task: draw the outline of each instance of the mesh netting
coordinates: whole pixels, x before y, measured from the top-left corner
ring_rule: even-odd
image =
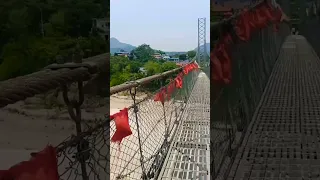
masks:
[[[230,46],[231,52],[230,56],[232,63],[231,69],[232,75],[232,83],[228,85],[223,85],[212,80],[211,85],[212,92],[211,97],[211,110],[212,115],[211,128],[211,175],[216,179],[224,179],[230,168],[235,158],[235,154],[238,150],[247,131],[249,124],[262,95],[265,86],[268,81],[271,71],[279,53],[281,45],[290,31],[287,25],[283,23],[279,25],[279,31],[275,32],[272,26],[253,32],[249,42],[243,42],[236,39],[235,43]],[[212,34],[219,34],[222,29],[215,29],[211,28]],[[217,37],[213,37],[212,41],[216,40]]]
[[[60,179],[64,180],[79,179],[107,179],[109,176],[109,139],[107,135],[109,131],[107,126],[109,121],[109,119],[94,123],[97,124],[94,128],[91,128],[79,136],[73,136],[67,139],[62,143],[58,147],[58,163],[59,169]]]
[[[175,90],[170,99],[166,101],[163,106],[160,102],[154,102],[154,97],[157,91],[148,96],[141,101],[137,102],[129,108],[129,123],[133,134],[125,138],[120,145],[117,143],[111,143],[110,148],[110,179],[139,179],[148,178],[148,179],[157,177],[163,165],[163,163],[168,152],[170,144],[177,131],[177,125],[178,125],[187,102],[197,78],[199,71],[195,70],[184,76],[183,81],[183,88]],[[115,125],[113,120],[110,125],[110,137],[115,133]],[[133,98],[136,95],[132,94]]]

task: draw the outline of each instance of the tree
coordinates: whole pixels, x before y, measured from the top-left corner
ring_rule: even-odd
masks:
[[[186,54],[182,54],[180,55],[179,56],[179,60],[186,60],[187,59],[187,55]]]
[[[146,70],[147,74],[147,76],[150,76],[155,74],[163,72],[161,70],[161,64],[157,62],[153,61],[149,61],[144,65],[144,69]]]
[[[162,55],[166,54],[164,51],[158,50],[155,52],[158,53]]]
[[[175,58],[179,58],[179,54],[176,54],[171,57]]]
[[[113,86],[121,84],[126,82],[129,81],[138,79],[143,78],[143,74],[140,72],[140,68],[144,65],[141,63],[136,61],[132,61],[127,58],[128,57],[120,56],[113,56],[111,57],[110,58],[110,86]]]
[[[51,15],[50,20],[49,18],[49,23],[46,23],[44,26],[46,35],[53,36],[64,36],[67,30],[68,30],[68,26],[65,23],[65,13],[60,11],[61,12],[57,12]]]
[[[188,51],[187,54],[190,59],[193,59],[196,55],[196,51],[192,50],[193,51]]]
[[[110,74],[111,76],[120,72],[122,72],[125,67],[130,63],[129,59],[123,56],[114,56],[110,57]]]
[[[179,67],[175,64],[177,63],[171,62],[166,62],[162,64],[161,67],[161,72],[163,72],[168,71]]]
[[[154,50],[148,45],[147,44],[143,44],[139,46],[134,50],[134,53],[138,60],[142,62],[146,62],[153,59],[152,55],[154,54]]]
[[[0,57],[1,61],[0,66],[0,79],[4,80],[36,71],[51,63],[55,62],[58,56],[62,58],[61,62],[70,61],[76,45],[79,44],[79,48],[84,52],[84,56],[87,57],[107,52],[107,44],[105,40],[97,34],[90,33],[92,25],[92,18],[104,18],[108,10],[104,6],[105,1],[99,0],[84,0],[62,1],[48,1],[34,0],[23,1],[19,0],[0,1]],[[42,33],[42,24],[45,33],[43,38]]]

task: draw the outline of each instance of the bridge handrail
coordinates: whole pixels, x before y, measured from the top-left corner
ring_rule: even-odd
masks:
[[[12,104],[16,102],[38,94],[44,93],[48,91],[56,88],[60,86],[79,81],[86,81],[91,79],[92,75],[99,74],[104,74],[107,76],[108,69],[106,68],[109,61],[109,55],[110,54],[106,53],[84,59],[82,63],[74,63],[56,64],[52,64],[37,72],[23,76],[18,77],[7,80],[0,82],[0,108],[4,107],[9,104]]]
[[[134,88],[147,84],[153,81],[162,79],[163,78],[174,74],[178,72],[182,71],[183,67],[179,67],[179,68],[174,69],[157,74],[143,78],[133,81],[129,81],[122,84],[110,87],[110,96],[117,93]],[[194,60],[190,62],[187,64],[191,64],[195,62]]]
[[[163,78],[174,74],[181,71],[182,69],[182,67],[181,67],[161,73],[150,76],[133,81],[131,81],[118,85],[111,87],[110,88],[110,96],[117,93],[127,90],[131,89],[132,88],[138,87],[138,86],[146,84],[152,81],[158,80]]]

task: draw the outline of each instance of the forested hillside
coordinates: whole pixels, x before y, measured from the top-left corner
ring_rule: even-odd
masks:
[[[45,66],[58,60],[63,61],[70,61],[74,51],[83,52],[84,57],[91,56],[107,52],[107,45],[106,41],[96,34],[98,33],[92,30],[92,19],[97,18],[103,18],[107,16],[108,9],[106,0],[14,0],[0,1],[0,80],[4,80],[10,78],[30,73],[38,70]]]
[[[114,86],[130,81],[136,80],[145,77],[160,73],[174,69],[178,67],[176,63],[168,61],[160,60],[155,59],[152,55],[156,52],[162,52],[152,49],[148,44],[142,44],[131,52],[136,55],[136,59],[131,59],[127,57],[119,56],[111,56],[110,61],[110,86]],[[153,90],[161,87],[160,81],[155,81],[147,85],[147,89],[151,89]],[[166,81],[172,77],[168,77],[170,78],[164,80]]]

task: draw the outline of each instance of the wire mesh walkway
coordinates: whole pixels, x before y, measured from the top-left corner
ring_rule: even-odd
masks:
[[[210,146],[209,148],[210,140],[210,81],[206,74],[202,72],[199,75],[182,116],[183,120],[171,145],[167,158],[160,174],[161,179],[209,179],[210,155]]]
[[[319,121],[320,119],[320,61],[316,54],[304,37],[300,36],[289,36],[282,46],[280,55],[274,67],[260,103],[257,108],[254,116],[242,145],[239,150],[229,175],[229,180],[252,179],[319,179],[320,175],[318,158],[320,157]]]

